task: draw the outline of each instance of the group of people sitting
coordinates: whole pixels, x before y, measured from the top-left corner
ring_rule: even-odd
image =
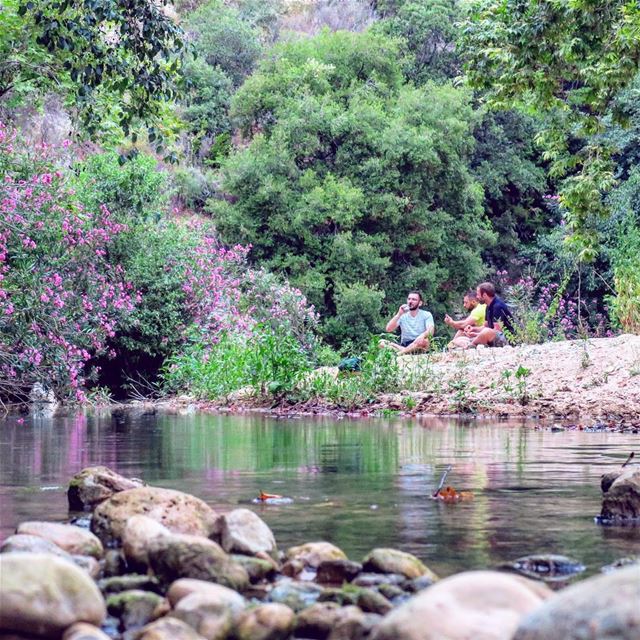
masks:
[[[502,347],[508,344],[508,335],[513,335],[514,331],[512,314],[505,302],[496,295],[495,286],[488,281],[477,286],[476,291],[471,290],[464,295],[463,307],[469,312],[466,318],[454,321],[449,315],[445,315],[444,322],[457,332],[448,346],[452,349],[465,349],[482,345],[493,347]],[[386,332],[393,333],[400,327],[400,344],[387,340],[380,340],[380,347],[393,349],[402,354],[406,354],[428,350],[435,328],[432,313],[421,308],[423,303],[421,294],[415,290],[408,293],[406,304],[401,305],[398,311],[386,325]]]

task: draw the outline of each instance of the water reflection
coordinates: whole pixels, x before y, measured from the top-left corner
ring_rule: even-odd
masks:
[[[281,547],[321,538],[335,542],[356,560],[374,546],[397,546],[416,554],[443,575],[466,568],[486,567],[533,553],[557,553],[571,556],[588,566],[587,574],[623,555],[640,552],[640,528],[604,529],[592,523],[600,505],[599,475],[620,465],[634,445],[632,436],[620,434],[542,431],[529,426],[480,421],[462,423],[449,420],[400,421],[396,420],[347,421],[309,420],[276,421],[261,417],[197,416],[145,416],[134,418],[78,415],[54,420],[19,423],[11,418],[0,424],[1,459],[0,476],[0,538],[8,536],[19,521],[38,517],[62,521],[68,517],[65,490],[69,477],[84,466],[102,464],[152,483],[193,493],[220,510],[247,503],[262,490],[294,497],[294,505],[254,506],[272,528]],[[447,506],[429,498],[447,464],[454,465],[447,481],[459,490],[473,490],[475,500]]]

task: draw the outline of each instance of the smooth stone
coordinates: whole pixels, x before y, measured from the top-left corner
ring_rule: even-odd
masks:
[[[305,567],[304,563],[299,560],[296,559],[285,562],[281,568],[281,573],[285,576],[292,578],[294,578],[298,576],[304,571]]]
[[[83,621],[99,626],[107,614],[102,595],[93,581],[84,571],[68,560],[50,554],[26,553],[0,554],[0,630],[9,630],[47,636],[59,636],[67,628],[76,622]]]
[[[270,561],[255,557],[237,554],[232,554],[230,558],[245,568],[249,576],[251,583],[255,583],[265,579],[272,578],[276,572],[276,568],[273,561]]]
[[[62,640],[111,640],[107,634],[106,634],[99,628],[87,623],[81,622],[74,624],[68,628],[67,628],[62,637]]]
[[[521,622],[513,636],[513,640],[612,640],[637,640],[640,636],[640,566],[631,566],[614,571],[609,574],[592,577],[566,588],[525,617]]]
[[[63,550],[58,545],[51,541],[42,537],[28,534],[15,534],[6,538],[0,545],[0,553],[24,552],[39,553],[50,553],[59,557],[70,559],[70,554]]]
[[[411,554],[390,548],[375,548],[363,559],[363,570],[371,572],[396,574],[400,574],[409,579],[414,579],[427,574],[434,582],[438,579],[436,575],[425,566],[418,558]]]
[[[412,593],[416,593],[428,587],[432,586],[436,582],[428,575],[424,575],[403,584],[403,588],[407,591]]]
[[[340,606],[334,602],[319,602],[304,609],[298,613],[295,626],[295,632],[298,637],[323,640],[328,636],[339,617]]]
[[[380,617],[373,614],[366,614],[355,606],[348,606],[339,610],[338,616],[328,637],[328,640],[363,640],[371,635],[373,629],[380,619]]]
[[[382,594],[371,589],[363,589],[357,594],[356,605],[365,612],[385,615],[394,608],[389,600],[384,596]]]
[[[203,501],[191,495],[178,491],[153,487],[141,487],[120,492],[115,494],[97,506],[92,517],[91,530],[107,545],[117,544],[121,541],[127,521],[134,515],[144,515],[158,522],[174,533],[179,533],[207,537],[216,531],[217,514]]]
[[[156,593],[160,593],[160,586],[156,578],[147,575],[135,574],[127,574],[120,576],[115,576],[104,578],[98,581],[98,586],[104,594],[113,594],[125,591],[136,590],[148,591]]]
[[[247,603],[244,597],[235,591],[219,584],[195,579],[182,578],[172,583],[167,593],[167,597],[172,607],[176,607],[181,600],[194,594],[200,595],[209,602],[217,605],[221,608],[225,608],[229,610],[234,617],[241,613],[245,608]]]
[[[231,610],[228,606],[217,599],[213,599],[202,593],[193,593],[179,600],[170,615],[188,624],[207,640],[222,640],[230,634],[233,626],[233,615]]]
[[[204,638],[192,627],[181,620],[171,616],[167,616],[151,623],[142,628],[135,636],[136,640],[204,640]]]
[[[277,548],[275,538],[271,530],[261,518],[248,509],[241,508],[222,515],[218,524],[220,531],[222,548],[229,553],[237,553],[249,555],[255,555],[262,552],[274,556],[277,552]]]
[[[235,636],[240,640],[286,640],[290,635],[295,625],[295,613],[285,605],[277,603],[266,603],[244,612],[234,631]]]
[[[323,588],[312,583],[295,582],[285,579],[276,585],[271,591],[269,595],[270,601],[284,604],[296,612],[300,611],[314,604],[320,597],[323,592]]]
[[[122,535],[122,550],[127,563],[131,567],[141,570],[146,570],[149,564],[148,553],[148,548],[152,540],[164,536],[171,536],[171,531],[157,521],[145,515],[134,515],[126,521]]]
[[[385,584],[397,586],[403,586],[411,583],[407,583],[407,579],[402,574],[382,573],[361,573],[352,582],[353,585],[367,588],[371,587],[375,587]],[[427,576],[422,576],[420,577],[428,579],[430,584],[434,582]]]
[[[312,542],[289,548],[286,552],[286,557],[288,561],[297,560],[310,567],[317,568],[323,562],[331,560],[347,560],[348,558],[341,549],[328,542],[321,541],[319,542]]]
[[[164,600],[161,595],[147,591],[135,589],[112,594],[107,598],[106,603],[109,614],[119,619],[122,630],[127,630],[141,628],[155,618],[154,613]]]
[[[20,534],[37,536],[50,541],[68,553],[73,555],[92,556],[99,559],[103,556],[104,550],[101,541],[92,533],[79,527],[72,525],[38,521],[22,522],[17,528],[16,533]]]
[[[372,640],[443,640],[466,640],[470,638],[486,640],[510,640],[521,619],[542,604],[553,592],[544,585],[518,576],[489,571],[473,571],[458,574],[440,581],[412,598],[388,614],[373,633]]]
[[[316,580],[320,583],[333,584],[340,584],[344,582],[350,582],[357,577],[363,568],[361,564],[347,560],[330,560],[319,563]]]
[[[632,465],[622,469],[619,474],[604,493],[600,518],[605,521],[622,521],[640,519],[640,465]]]
[[[102,573],[104,577],[119,576],[126,573],[129,570],[125,559],[121,550],[112,549],[108,549],[105,554],[102,564]]]
[[[87,572],[89,576],[95,580],[99,576],[101,569],[100,564],[97,559],[91,556],[79,555],[72,555],[71,560],[79,567]]]
[[[237,591],[241,591],[249,585],[249,578],[247,572],[240,564],[233,562],[220,546],[212,540],[197,536],[182,534],[158,537],[152,541],[148,550],[148,555],[151,568],[162,584],[168,585],[180,578],[191,578],[219,583]]]
[[[101,502],[110,497],[115,493],[144,486],[146,484],[138,479],[125,477],[104,466],[86,467],[75,475],[69,483],[67,494],[70,510],[76,510],[91,509]]]

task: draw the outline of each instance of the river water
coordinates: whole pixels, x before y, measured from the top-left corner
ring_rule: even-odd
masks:
[[[528,554],[557,552],[586,564],[588,576],[619,557],[640,553],[640,527],[601,527],[593,522],[600,508],[600,474],[617,468],[637,446],[637,435],[543,430],[534,425],[481,420],[468,421],[435,419],[341,420],[300,419],[276,420],[260,416],[221,416],[217,415],[120,417],[79,415],[51,420],[10,417],[0,423],[0,540],[11,534],[19,522],[29,519],[69,520],[65,486],[72,475],[85,466],[101,464],[156,485],[192,493],[220,511],[246,505],[256,511],[273,530],[280,548],[315,540],[330,540],[357,561],[373,547],[392,546],[415,554],[442,576],[466,569],[487,568]],[[453,465],[446,483],[474,494],[473,501],[445,505],[429,498],[446,466]],[[260,491],[293,497],[293,503],[279,506],[250,504]]]

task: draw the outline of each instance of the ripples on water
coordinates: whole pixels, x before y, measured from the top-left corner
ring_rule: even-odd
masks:
[[[198,496],[215,508],[227,510],[242,505],[256,510],[271,527],[281,548],[313,540],[328,540],[340,546],[351,559],[358,560],[374,546],[394,546],[415,554],[442,576],[468,568],[485,568],[532,553],[553,553],[571,556],[587,566],[586,576],[622,556],[640,552],[640,528],[602,528],[592,521],[600,508],[599,475],[619,467],[638,442],[631,434],[535,431],[532,426],[485,421],[425,420],[273,420],[259,416],[155,416],[132,419],[78,416],[47,421],[0,421],[0,539],[11,534],[18,522],[30,519],[67,520],[66,483],[75,472],[88,465],[102,464],[155,485],[182,490]],[[447,464],[454,465],[446,484],[475,493],[474,501],[448,505],[429,498]],[[260,491],[292,497],[293,504],[251,505]]]

